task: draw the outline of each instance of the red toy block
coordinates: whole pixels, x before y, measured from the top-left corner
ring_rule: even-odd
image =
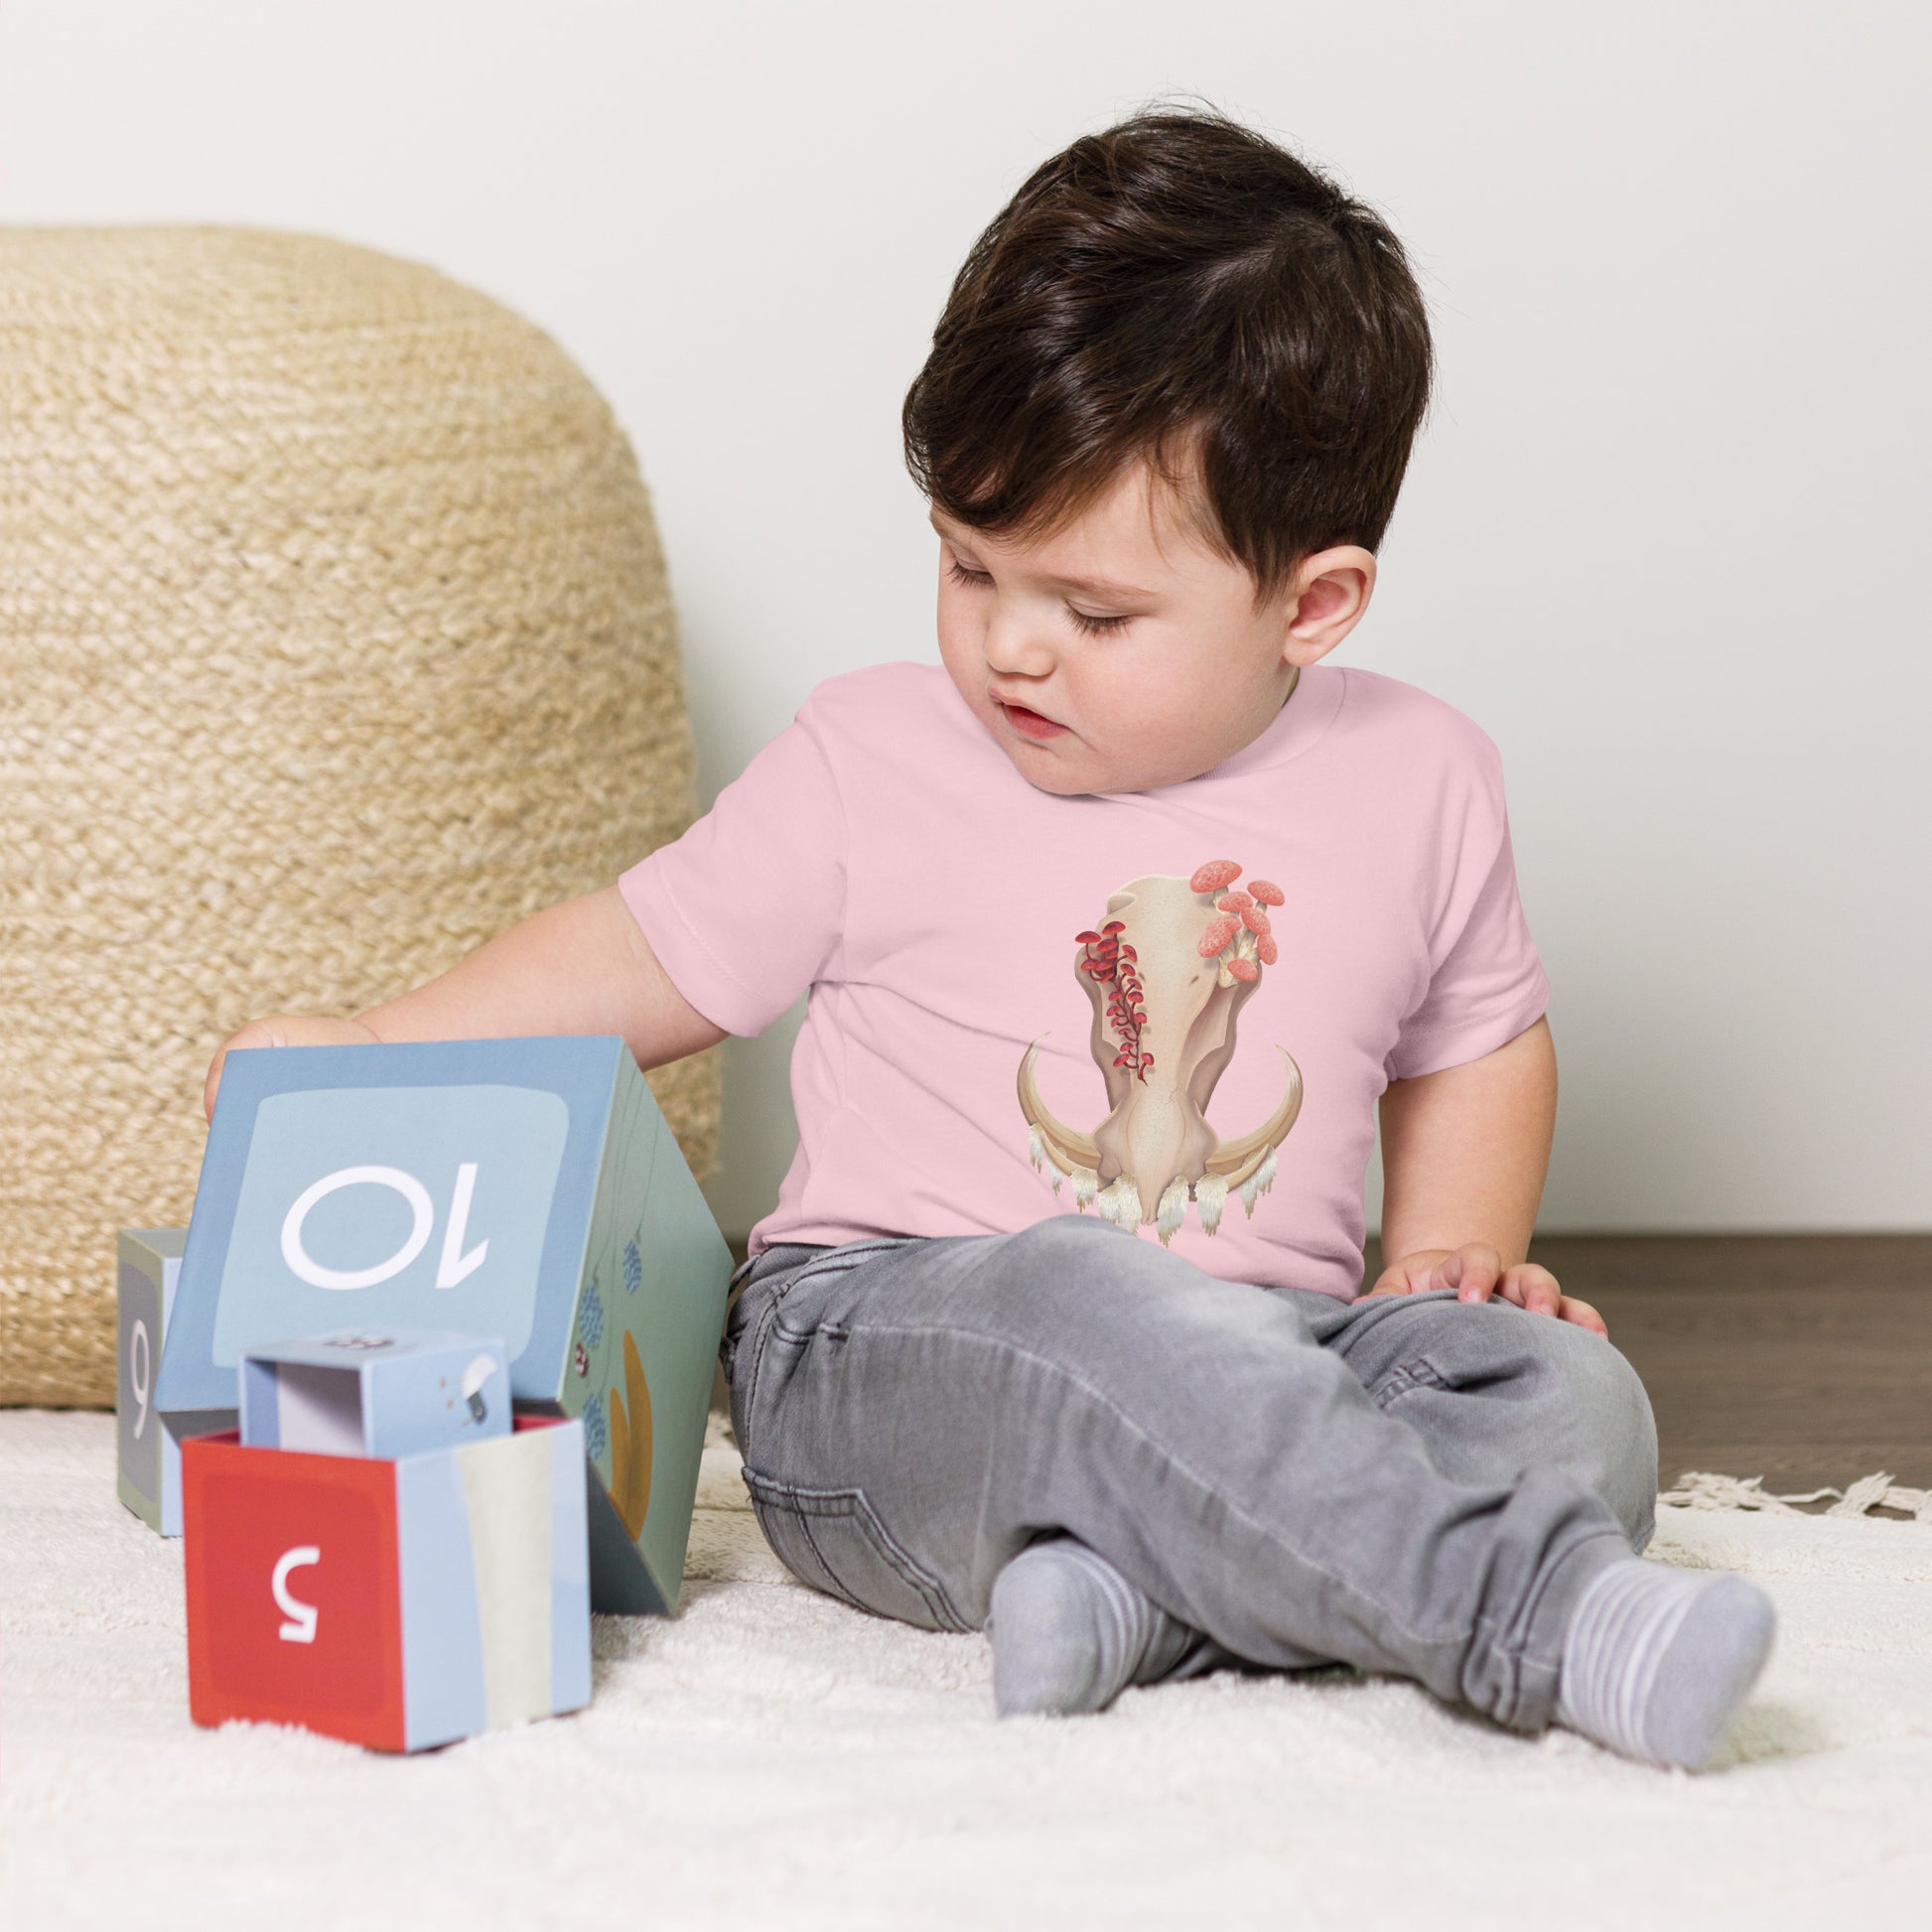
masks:
[[[192,1717],[207,1726],[238,1718],[296,1724],[386,1750],[406,1749],[396,1487],[392,1463],[297,1452],[241,1450],[236,1432],[191,1440],[183,1455]]]

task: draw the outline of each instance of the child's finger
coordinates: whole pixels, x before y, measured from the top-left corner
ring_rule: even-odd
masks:
[[[1589,1331],[1607,1338],[1607,1325],[1596,1310],[1590,1305],[1578,1299],[1566,1296],[1562,1298],[1559,1312],[1561,1319],[1581,1326]]]
[[[1433,1271],[1427,1263],[1412,1262],[1408,1257],[1388,1265],[1369,1293],[1373,1295],[1408,1295],[1424,1292],[1432,1285]]]
[[[204,1099],[205,1115],[210,1122],[227,1056],[231,1049],[279,1043],[262,1021],[250,1021],[225,1039],[211,1061],[206,1078]]]
[[[1501,1276],[1500,1258],[1494,1249],[1482,1244],[1466,1244],[1442,1262],[1434,1272],[1431,1285],[1454,1290],[1461,1302],[1474,1303],[1486,1300],[1494,1291]]]
[[[1559,1313],[1564,1299],[1557,1281],[1547,1270],[1536,1264],[1522,1264],[1508,1272],[1499,1291],[1504,1298],[1528,1311],[1555,1316]]]

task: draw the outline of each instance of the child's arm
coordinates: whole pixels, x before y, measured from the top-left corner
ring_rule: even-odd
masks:
[[[644,1069],[714,1045],[727,1035],[688,1004],[665,975],[616,885],[542,910],[492,938],[439,977],[351,1019],[278,1015],[251,1021],[224,1042],[211,1063],[205,1086],[205,1111],[211,1117],[225,1054],[236,1047],[578,1034],[620,1034]]]
[[[1524,1262],[1547,1171],[1556,1112],[1557,1066],[1547,1021],[1540,1020],[1515,1039],[1477,1060],[1388,1085],[1380,1105],[1384,1172],[1383,1252],[1390,1259],[1370,1294],[1404,1294],[1451,1288],[1466,1302],[1484,1301],[1493,1293],[1532,1311],[1551,1313],[1601,1333],[1605,1324],[1589,1305],[1566,1296],[1546,1269]]]

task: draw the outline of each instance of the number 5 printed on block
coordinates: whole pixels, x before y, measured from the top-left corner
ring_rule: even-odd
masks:
[[[285,1552],[276,1563],[272,1578],[272,1589],[276,1604],[289,1620],[282,1622],[278,1635],[284,1641],[312,1643],[316,1640],[319,1615],[319,1606],[299,1600],[289,1591],[288,1581],[292,1571],[319,1564],[321,1553],[317,1546],[297,1546]]]

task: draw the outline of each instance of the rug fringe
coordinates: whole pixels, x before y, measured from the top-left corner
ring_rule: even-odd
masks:
[[[1692,1470],[1681,1475],[1676,1487],[1659,1494],[1659,1504],[1708,1510],[1761,1510],[1772,1513],[1802,1514],[1794,1505],[1836,1499],[1824,1514],[1835,1517],[1862,1517],[1877,1507],[1902,1512],[1920,1522],[1932,1524],[1932,1489],[1913,1488],[1899,1483],[1887,1473],[1871,1473],[1857,1479],[1848,1488],[1824,1487],[1809,1492],[1773,1493],[1763,1487],[1764,1477],[1745,1478]]]

